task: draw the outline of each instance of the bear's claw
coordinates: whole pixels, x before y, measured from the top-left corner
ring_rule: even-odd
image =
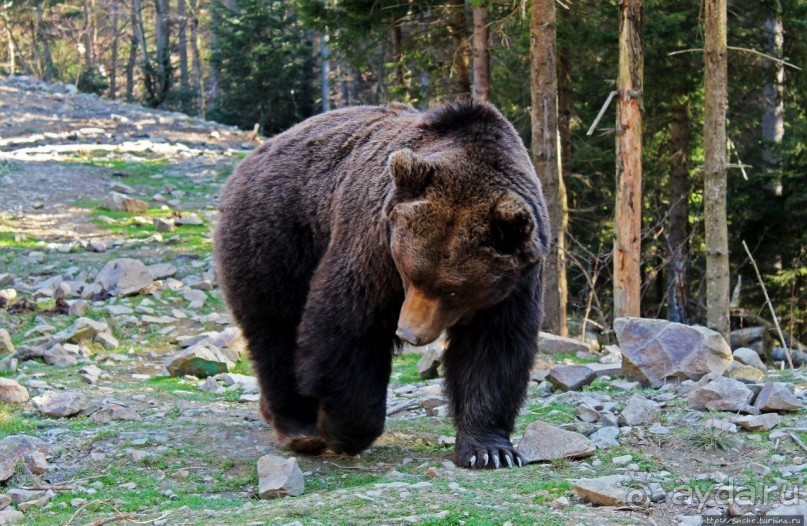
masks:
[[[458,445],[456,454],[457,464],[472,469],[499,469],[503,467],[513,468],[517,466],[522,468],[526,463],[523,457],[517,452],[509,441],[500,437],[490,440],[466,440],[458,439]]]

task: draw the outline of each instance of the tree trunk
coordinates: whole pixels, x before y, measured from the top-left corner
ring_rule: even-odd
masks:
[[[15,46],[11,32],[11,30],[7,23],[5,25],[8,46],[9,68],[9,75],[14,76],[16,73],[16,63]]]
[[[34,45],[35,51],[39,54],[41,63],[40,74],[42,79],[48,81],[53,79],[55,75],[51,52],[47,35],[45,29],[46,24],[44,18],[44,12],[42,6],[42,0],[35,1],[35,11],[36,15],[35,22],[35,34],[36,42]],[[38,46],[41,44],[41,52]]]
[[[117,93],[117,72],[119,48],[119,0],[113,0],[113,18],[112,22],[113,28],[112,53],[110,69],[109,75],[110,81],[108,94],[110,99],[116,99]]]
[[[705,22],[705,35],[704,56],[705,60],[704,119],[704,210],[706,257],[706,292],[707,326],[728,338],[730,327],[729,318],[730,294],[729,257],[726,212],[727,185],[726,168],[726,151],[727,141],[725,124],[727,100],[727,31],[726,0],[705,0],[704,18]]]
[[[641,265],[642,166],[642,117],[643,105],[642,96],[643,68],[643,0],[619,0],[619,68],[617,80],[618,97],[616,127],[616,170],[617,188],[615,213],[614,272],[614,318],[629,316],[640,317]]]
[[[565,233],[562,222],[562,211],[565,206],[565,189],[560,169],[557,99],[556,28],[555,0],[533,0],[530,17],[530,34],[532,149],[532,158],[547,201],[552,239],[546,263],[544,300],[545,308],[544,325],[549,332],[561,335],[567,335],[566,318],[565,247]]]
[[[134,27],[136,36],[143,58],[143,79],[146,92],[146,97],[149,104],[153,104],[156,98],[154,82],[154,74],[145,38],[145,28],[143,18],[142,0],[132,0],[133,4],[134,18]]]
[[[83,36],[84,53],[83,60],[83,68],[85,72],[89,72],[93,68],[93,64],[91,30],[90,0],[83,0],[82,4],[84,17],[82,30]]]
[[[572,59],[571,50],[568,45],[559,46],[558,77],[558,124],[560,140],[560,152],[563,181],[568,180],[571,174],[570,163],[572,156],[571,125],[573,92],[572,87]],[[561,24],[568,24],[570,20],[568,10],[562,8],[558,13]],[[568,223],[568,208],[564,206],[564,223]]]
[[[783,191],[782,184],[782,177],[778,149],[782,142],[784,134],[784,63],[765,60],[767,75],[763,90],[763,100],[764,112],[762,117],[763,165],[774,195],[781,196]],[[782,58],[784,41],[783,25],[780,0],[774,0],[774,14],[765,23],[765,33],[768,41],[767,52],[776,58]]]
[[[469,66],[466,16],[464,0],[451,0],[448,6],[450,13],[450,17],[449,30],[452,38],[453,46],[453,73],[455,78],[456,94],[462,96],[471,96],[471,86]]]
[[[490,87],[491,83],[490,74],[490,56],[489,43],[488,10],[487,6],[483,5],[478,7],[473,7],[473,22],[474,26],[473,41],[473,67],[474,89],[474,98],[480,100],[489,100],[490,96]]]
[[[690,190],[689,176],[690,104],[688,96],[684,96],[675,102],[673,107],[670,137],[669,194],[670,207],[669,212],[669,229],[667,237],[669,256],[667,275],[667,319],[674,322],[689,323],[687,308],[689,295],[688,266],[689,242],[688,206]]]
[[[170,90],[172,79],[172,70],[169,45],[170,41],[170,4],[169,0],[155,0],[156,20],[155,40],[156,44],[156,63],[155,104],[160,104],[166,100]]]
[[[188,50],[187,27],[188,20],[186,0],[177,0],[176,9],[178,27],[177,30],[177,52],[179,60],[180,80],[180,86],[182,93],[182,101],[183,111],[189,112],[190,80],[188,58]]]
[[[402,39],[402,30],[400,22],[394,14],[391,17],[391,33],[392,55],[392,59],[394,70],[393,88],[397,89],[401,94],[405,86],[405,76],[403,60]]]
[[[138,20],[136,8],[137,6],[137,0],[130,0],[129,24],[130,26],[130,39],[129,52],[126,70],[126,99],[129,103],[134,101],[134,88],[135,80],[134,75],[137,57],[138,47]]]
[[[191,40],[192,62],[193,75],[197,101],[196,106],[197,114],[200,118],[204,118],[206,113],[206,102],[204,82],[199,46],[199,28],[198,5],[197,0],[189,0]]]
[[[328,36],[324,34],[320,36],[321,79],[321,107],[323,113],[330,110],[330,64],[329,55]]]

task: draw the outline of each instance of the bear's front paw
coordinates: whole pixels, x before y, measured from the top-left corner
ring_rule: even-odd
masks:
[[[501,467],[506,467],[510,468],[516,466],[520,467],[526,464],[525,459],[516,450],[508,438],[495,435],[466,437],[461,436],[457,437],[455,458],[457,465],[471,469],[497,469]]]

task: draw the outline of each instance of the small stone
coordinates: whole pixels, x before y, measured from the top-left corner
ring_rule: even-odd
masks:
[[[189,304],[189,308],[196,309],[203,307],[207,299],[207,295],[204,291],[193,289],[189,289],[182,292],[182,294],[185,300],[190,302]]]
[[[761,359],[758,353],[752,349],[744,347],[733,350],[734,359],[742,364],[754,367],[762,372],[766,372],[767,368]]]
[[[223,387],[219,385],[219,384],[213,376],[209,376],[204,380],[198,383],[197,386],[198,389],[204,392],[208,392],[217,394],[222,393],[225,391]]]
[[[173,220],[164,218],[153,218],[153,225],[157,232],[165,233],[166,232],[171,232],[175,230],[175,224]]]
[[[175,221],[175,225],[201,225],[205,223],[197,214],[193,213],[183,213],[182,217],[177,218]]]
[[[177,273],[178,269],[173,265],[169,263],[157,263],[159,264],[149,265],[147,268],[153,279],[158,280],[169,278],[173,276]]]
[[[620,431],[618,427],[608,426],[603,426],[588,437],[591,442],[594,443],[597,449],[606,449],[610,447],[615,447],[619,445],[617,438],[620,434]]]
[[[560,509],[560,510],[568,508],[570,505],[569,498],[562,496],[557,498],[550,503],[550,507],[554,509]]]
[[[258,459],[259,497],[263,499],[287,496],[298,496],[302,494],[305,486],[303,475],[298,465],[295,457],[285,458],[272,455],[266,455]]]
[[[767,413],[756,416],[744,416],[734,421],[744,429],[750,431],[769,431],[781,423],[781,416],[777,413]]]
[[[106,292],[114,296],[124,296],[136,294],[153,283],[154,279],[145,264],[138,260],[126,258],[122,258],[109,261],[96,277],[96,282],[100,284]]]
[[[634,394],[628,401],[620,416],[619,420],[621,424],[631,426],[639,425],[647,423],[655,419],[658,412],[658,404],[650,400],[639,394]]]
[[[794,410],[800,409],[802,406],[801,402],[796,398],[792,391],[792,387],[787,384],[775,382],[777,383],[766,383],[756,400],[754,406],[763,412],[770,412]]]
[[[146,202],[135,199],[123,194],[112,191],[98,203],[102,207],[112,211],[122,211],[134,214],[143,214],[148,212],[148,205]]]
[[[649,433],[657,435],[665,435],[669,433],[669,429],[666,427],[658,423],[654,423],[648,430]]]
[[[578,417],[581,420],[588,423],[592,423],[596,422],[600,420],[600,415],[598,411],[585,404],[580,404],[582,405],[578,405],[575,411]]]
[[[58,418],[63,417],[68,417],[77,414],[89,405],[89,400],[83,393],[76,391],[48,391],[31,400],[34,406],[39,412],[45,416]]]
[[[108,404],[90,417],[92,421],[99,424],[104,424],[115,421],[139,421],[141,418],[134,409],[115,404]]]
[[[164,366],[165,370],[172,376],[179,376],[190,375],[202,378],[228,372],[234,364],[224,356],[219,349],[209,344],[203,342],[186,349],[166,360]]]
[[[638,388],[641,384],[637,381],[630,381],[618,379],[611,382],[611,386],[625,391],[629,391]]]
[[[33,474],[44,474],[49,465],[45,456],[40,450],[34,450],[25,454],[24,457],[26,464]]]
[[[648,483],[644,481],[636,481],[631,477],[623,475],[612,475],[593,479],[578,479],[575,485],[575,491],[582,499],[595,505],[610,506],[621,506],[625,505],[646,506],[663,498],[665,493],[658,483]]]
[[[630,463],[633,459],[632,455],[624,455],[622,456],[615,457],[612,459],[612,463],[618,465],[624,465]]]
[[[690,408],[697,410],[708,410],[739,411],[752,400],[753,392],[742,382],[714,374],[708,374],[696,383],[687,398]]]
[[[117,349],[119,342],[112,334],[107,332],[103,332],[96,335],[94,339],[95,343],[99,343],[105,350],[111,351]]]
[[[765,374],[760,370],[752,366],[743,364],[738,361],[733,361],[724,372],[724,376],[746,383],[753,384],[763,381]]]
[[[518,452],[523,456],[528,463],[554,460],[564,458],[580,458],[592,455],[596,450],[595,444],[581,434],[559,428],[543,422],[538,421],[529,424],[517,448]]]
[[[425,475],[429,478],[436,478],[440,475],[435,467],[429,467],[426,471]]]
[[[84,316],[89,310],[89,305],[86,301],[78,299],[72,302],[69,307],[68,314],[72,316]]]
[[[752,462],[747,465],[756,475],[763,476],[768,475],[771,471],[771,469],[761,464],[754,462]]]
[[[25,517],[23,513],[12,508],[8,508],[0,511],[0,525],[9,525],[18,523],[24,520]]]
[[[87,383],[91,385],[95,385],[100,377],[102,373],[101,369],[94,365],[89,365],[84,367],[79,370],[79,375],[82,380]]]
[[[736,425],[728,421],[711,418],[704,421],[701,425],[703,429],[715,429],[719,431],[731,433],[737,433],[737,429]]]
[[[80,343],[87,340],[92,340],[97,334],[110,331],[109,326],[105,321],[100,321],[85,317],[80,317],[74,321],[70,327],[54,335],[54,339],[60,343]]]
[[[23,403],[29,399],[29,394],[26,388],[14,380],[8,378],[0,377],[0,402],[8,403],[10,404]]]
[[[439,344],[429,344],[422,349],[422,354],[417,364],[418,373],[421,379],[431,379],[439,377],[439,368],[442,362],[442,355],[443,351]]]
[[[559,354],[568,354],[575,355],[579,352],[589,353],[591,349],[590,345],[577,339],[559,336],[549,333],[543,332],[539,332],[538,343],[538,349],[540,354],[550,355]]]
[[[15,350],[10,334],[6,328],[0,328],[0,356],[13,353]]]
[[[557,366],[551,369],[547,378],[549,382],[557,388],[566,391],[575,391],[579,390],[593,382],[596,377],[596,373],[587,367],[583,366]]]

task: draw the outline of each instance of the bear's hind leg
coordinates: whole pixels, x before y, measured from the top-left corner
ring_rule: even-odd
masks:
[[[273,428],[276,444],[280,447],[304,454],[318,454],[325,448],[325,441],[320,437],[317,427],[317,417],[319,402],[316,398],[300,395],[294,373],[295,331],[285,321],[265,321],[257,327],[245,328],[245,335],[247,339],[252,360],[261,388],[260,409],[261,415]]]

